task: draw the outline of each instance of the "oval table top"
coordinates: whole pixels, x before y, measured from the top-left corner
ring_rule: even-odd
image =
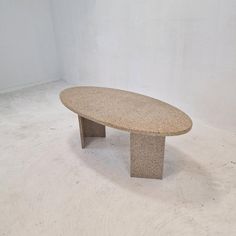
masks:
[[[164,102],[150,97],[135,93],[117,89],[97,87],[90,87],[83,86],[79,87],[74,87],[63,90],[60,94],[60,99],[65,106],[80,116],[101,124],[107,126],[131,132],[149,135],[168,136],[178,135],[186,133],[192,128],[192,122],[190,117],[180,110]]]

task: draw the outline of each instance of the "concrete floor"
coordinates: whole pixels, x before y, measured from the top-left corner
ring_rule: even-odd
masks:
[[[63,235],[70,236],[98,235],[105,236],[146,235],[150,236],[157,235],[164,236],[175,235],[188,236],[215,235],[236,235],[236,135],[206,125],[194,119],[194,128],[190,133],[182,136],[167,138],[164,174],[164,180],[135,179],[129,177],[129,133],[107,128],[107,139],[100,138],[91,139],[87,149],[81,150],[77,116],[62,106],[58,98],[59,91],[68,86],[63,82],[56,82],[1,95],[0,97],[0,236],[9,236],[55,236]]]

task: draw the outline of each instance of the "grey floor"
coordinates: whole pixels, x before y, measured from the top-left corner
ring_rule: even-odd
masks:
[[[236,235],[236,137],[228,132],[208,126],[193,118],[195,128],[189,133],[182,136],[167,138],[164,174],[164,180],[137,179],[129,177],[129,133],[107,128],[107,139],[100,138],[90,139],[86,149],[81,150],[77,116],[62,106],[58,98],[59,91],[69,85],[63,82],[55,82],[0,95],[0,226],[0,236],[37,236],[54,236],[64,235],[68,236],[99,235],[104,236],[145,235],[179,235],[183,236],[220,235]]]

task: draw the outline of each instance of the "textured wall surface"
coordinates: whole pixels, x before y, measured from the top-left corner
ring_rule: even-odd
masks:
[[[32,84],[41,83],[59,79],[60,78],[57,60],[57,55],[55,43],[55,37],[53,29],[53,25],[49,0],[25,0],[21,1],[15,0],[0,0],[0,91],[4,91],[26,86]]]
[[[79,84],[89,84],[122,88],[142,92],[164,100],[180,107],[194,116],[202,119],[213,125],[236,131],[236,105],[235,101],[236,73],[236,2],[232,0],[201,0],[197,1],[189,0],[151,0],[147,1],[139,0],[98,0],[52,0],[54,24],[63,67],[63,78],[72,83]]]

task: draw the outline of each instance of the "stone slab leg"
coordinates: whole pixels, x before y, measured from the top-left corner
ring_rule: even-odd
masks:
[[[130,146],[131,156],[130,171],[131,177],[151,178],[158,179],[162,179],[163,171],[164,156],[165,142],[165,137],[144,135],[132,133],[130,135]]]
[[[79,123],[80,129],[81,144],[82,148],[85,148],[86,144],[85,139],[87,137],[106,137],[105,126],[92,121],[82,117],[78,116]]]

